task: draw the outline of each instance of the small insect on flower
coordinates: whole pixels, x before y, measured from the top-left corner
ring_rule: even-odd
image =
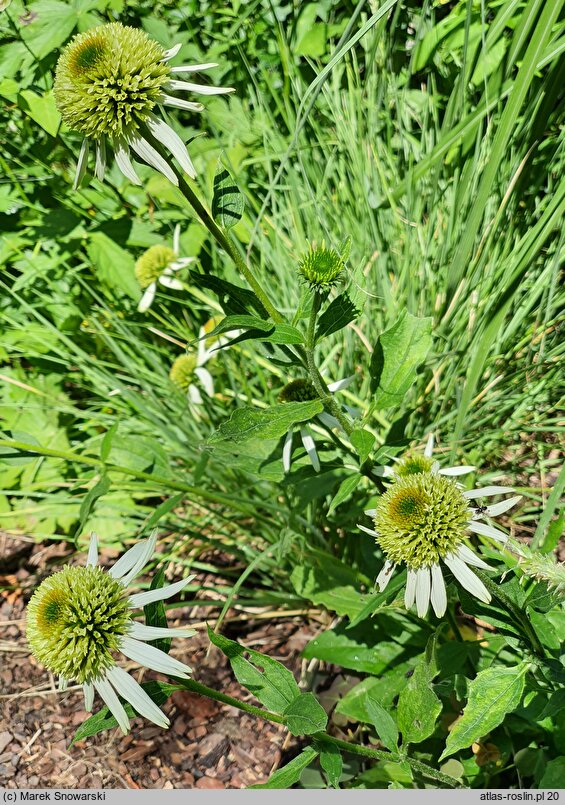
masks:
[[[158,106],[171,106],[194,112],[202,112],[202,104],[179,98],[169,92],[185,91],[203,95],[215,95],[233,92],[232,88],[213,87],[176,79],[174,75],[201,72],[217,66],[211,63],[170,67],[168,63],[180,50],[181,44],[167,51],[142,30],[116,23],[109,23],[76,35],[62,52],[57,65],[54,84],[55,102],[64,122],[71,128],[82,133],[84,138],[79,157],[74,186],[78,186],[86,171],[89,148],[92,143],[96,149],[95,175],[101,182],[104,178],[107,161],[106,142],[112,146],[117,164],[124,175],[135,184],[142,184],[129,158],[131,151],[178,186],[178,181],[174,171],[157,144],[168,150],[191,179],[197,175],[185,145],[175,130],[154,113]]]
[[[83,687],[86,711],[92,711],[95,690],[100,695],[124,733],[129,732],[130,722],[118,694],[140,714],[161,727],[169,727],[169,720],[144,690],[115,660],[115,653],[120,652],[133,661],[159,672],[186,679],[191,671],[189,667],[146,642],[162,638],[193,636],[194,630],[151,627],[133,620],[133,610],[177,594],[192,580],[193,576],[164,587],[127,596],[127,587],[140,574],[155,548],[156,535],[138,543],[124,554],[108,572],[97,566],[98,559],[97,538],[93,533],[90,542],[86,567],[68,566],[43,581],[31,598],[27,612],[27,639],[34,657],[59,678],[60,687],[64,690],[72,679]]]
[[[462,586],[482,602],[490,602],[490,595],[484,584],[469,568],[476,567],[488,570],[492,569],[466,544],[471,534],[477,534],[505,544],[508,538],[506,534],[488,523],[480,522],[481,517],[494,517],[507,511],[520,500],[521,496],[515,496],[489,506],[480,506],[480,512],[470,504],[473,499],[512,492],[510,487],[492,486],[464,491],[456,481],[438,472],[429,470],[405,474],[395,474],[393,482],[378,500],[375,509],[365,512],[373,518],[374,530],[361,525],[361,529],[375,538],[386,558],[385,563],[375,582],[383,592],[397,567],[403,564],[407,567],[407,580],[405,594],[405,607],[410,610],[415,601],[418,615],[424,618],[431,603],[438,618],[445,613],[447,605],[446,589],[443,577],[443,566],[447,567]]]

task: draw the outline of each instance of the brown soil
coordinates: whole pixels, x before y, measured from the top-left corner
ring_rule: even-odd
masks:
[[[125,737],[117,728],[68,747],[77,727],[87,718],[78,686],[59,693],[54,679],[30,655],[25,638],[24,625],[25,606],[36,585],[64,559],[69,549],[63,542],[46,547],[0,535],[0,627],[0,785],[9,788],[123,788],[155,789],[200,788],[208,789],[243,788],[266,781],[271,773],[294,756],[299,749],[282,726],[260,720],[233,708],[185,691],[177,691],[163,707],[172,723],[167,732],[140,718],[133,720],[131,733]],[[281,661],[299,677],[301,667],[300,652],[317,629],[300,616],[275,619],[237,612],[227,619],[228,635]],[[172,654],[193,667],[195,679],[228,695],[258,704],[235,680],[226,658],[216,649],[209,651],[209,642],[202,627],[191,640],[174,640]],[[173,610],[170,626],[201,623],[211,610],[197,607]],[[134,676],[140,681],[142,672],[134,671]],[[130,671],[136,666],[123,664]]]

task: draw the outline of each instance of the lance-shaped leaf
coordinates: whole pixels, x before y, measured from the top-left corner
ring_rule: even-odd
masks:
[[[345,327],[347,324],[355,319],[359,312],[351,300],[348,293],[344,292],[333,300],[319,318],[316,333],[316,340],[319,340]]]
[[[244,207],[244,199],[235,182],[221,162],[219,160],[214,180],[214,187],[212,205],[212,213],[215,220],[219,225],[225,228],[230,228],[237,224],[243,215]]]
[[[275,771],[266,783],[253,785],[248,788],[252,789],[286,789],[297,783],[303,770],[314,761],[318,754],[314,748],[309,746],[304,749],[299,755],[282,768]]]
[[[374,402],[376,408],[383,409],[400,404],[406,392],[415,380],[417,367],[424,361],[432,343],[432,318],[416,318],[405,310],[394,325],[379,336],[372,356],[370,369],[371,375],[371,389],[375,395]]]
[[[257,409],[250,407],[239,408],[233,413],[229,420],[222,424],[216,433],[209,439],[211,445],[225,441],[231,441],[237,443],[242,443],[252,439],[276,439],[286,433],[294,424],[312,419],[324,409],[321,400],[314,400],[309,402],[289,403],[282,403],[266,409]]]

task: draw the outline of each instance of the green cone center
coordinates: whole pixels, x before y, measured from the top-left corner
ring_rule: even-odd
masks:
[[[158,280],[168,266],[175,260],[177,256],[171,248],[160,245],[153,245],[136,261],[135,270],[136,277],[142,289],[147,287],[154,282]]]
[[[318,395],[313,384],[308,380],[303,378],[299,378],[288,383],[282,390],[279,395],[279,402],[308,402],[318,398]]]

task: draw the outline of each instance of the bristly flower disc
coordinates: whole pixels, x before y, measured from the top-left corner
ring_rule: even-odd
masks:
[[[328,290],[337,284],[345,268],[344,262],[340,254],[334,249],[328,249],[323,245],[320,247],[312,247],[307,253],[303,255],[298,268],[299,275],[313,288],[319,291]]]

